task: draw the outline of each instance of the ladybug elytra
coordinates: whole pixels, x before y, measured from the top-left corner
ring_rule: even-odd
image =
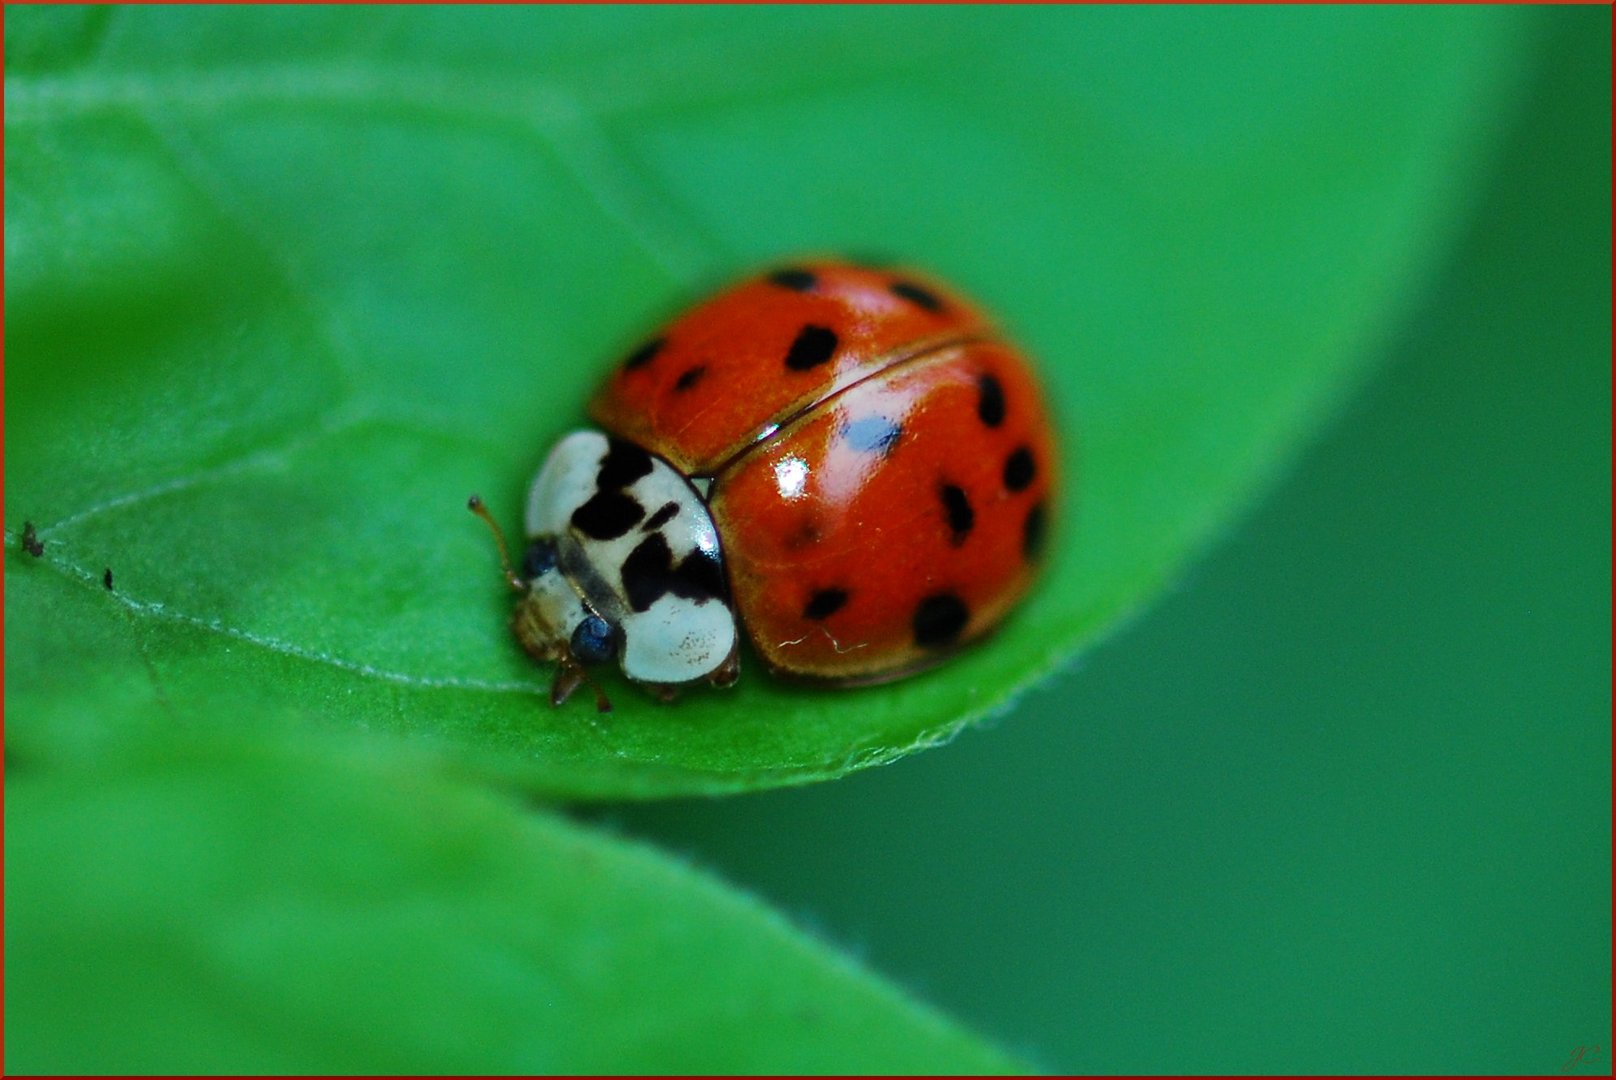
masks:
[[[928,668],[994,628],[1031,584],[1044,540],[1055,480],[1056,448],[1039,389],[1026,361],[969,302],[924,276],[833,261],[806,261],[747,279],[695,307],[632,350],[596,394],[588,411],[603,430],[568,433],[550,452],[529,490],[525,522],[528,541],[519,568],[505,571],[519,598],[512,629],[528,654],[558,665],[551,700],[558,705],[585,681],[585,666],[616,659],[627,676],[665,699],[696,680],[726,686],[737,678],[742,636],[776,675],[842,685],[888,681]],[[493,523],[474,497],[471,508]]]

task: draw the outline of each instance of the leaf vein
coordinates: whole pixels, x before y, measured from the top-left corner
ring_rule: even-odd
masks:
[[[217,466],[179,475],[149,486],[120,494],[95,503],[37,530],[41,537],[48,537],[100,515],[241,473],[287,463],[292,457],[318,442],[374,421],[376,417],[363,410],[337,407],[312,428],[298,433],[280,444],[250,451],[235,459]]]
[[[119,107],[128,108],[148,121],[180,108],[206,114],[270,102],[398,110],[471,117],[505,126],[540,145],[671,279],[689,286],[708,280],[728,256],[681,214],[672,213],[670,198],[645,190],[635,173],[616,155],[600,127],[577,101],[556,87],[465,74],[454,78],[364,68],[326,69],[262,68],[224,75],[205,73],[161,78],[126,76],[27,77],[7,80],[7,124],[52,119],[55,115]]]
[[[423,676],[388,670],[318,650],[306,648],[281,639],[231,626],[218,619],[202,617],[174,609],[160,602],[139,600],[121,591],[114,591],[111,596],[134,614],[175,622],[214,633],[292,658],[315,663],[385,682],[416,689],[449,689],[518,694],[543,694],[548,688],[536,682],[479,680],[453,676]],[[93,590],[104,591],[102,576],[70,560],[47,555],[40,561]]]

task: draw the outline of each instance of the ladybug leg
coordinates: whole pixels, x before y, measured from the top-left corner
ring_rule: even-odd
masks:
[[[732,685],[737,681],[740,671],[738,648],[733,649],[720,666],[708,678],[709,683],[716,687],[727,687]]]
[[[669,704],[677,700],[679,693],[679,688],[676,684],[658,683],[643,683],[650,694],[661,704]]]

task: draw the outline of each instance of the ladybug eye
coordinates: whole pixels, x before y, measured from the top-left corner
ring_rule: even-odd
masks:
[[[532,542],[524,554],[522,562],[522,573],[529,579],[537,578],[554,568],[557,558],[554,540],[540,539]]]
[[[601,663],[611,659],[617,652],[617,639],[612,626],[599,616],[591,615],[578,625],[572,635],[570,645],[573,656],[580,662],[590,664]]]

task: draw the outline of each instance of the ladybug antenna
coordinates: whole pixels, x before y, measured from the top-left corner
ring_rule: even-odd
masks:
[[[507,546],[501,529],[478,495],[473,494],[468,500],[467,508],[486,523],[492,531],[498,551],[502,571],[507,583],[514,592],[525,592],[528,586],[514,571],[509,559]]]

